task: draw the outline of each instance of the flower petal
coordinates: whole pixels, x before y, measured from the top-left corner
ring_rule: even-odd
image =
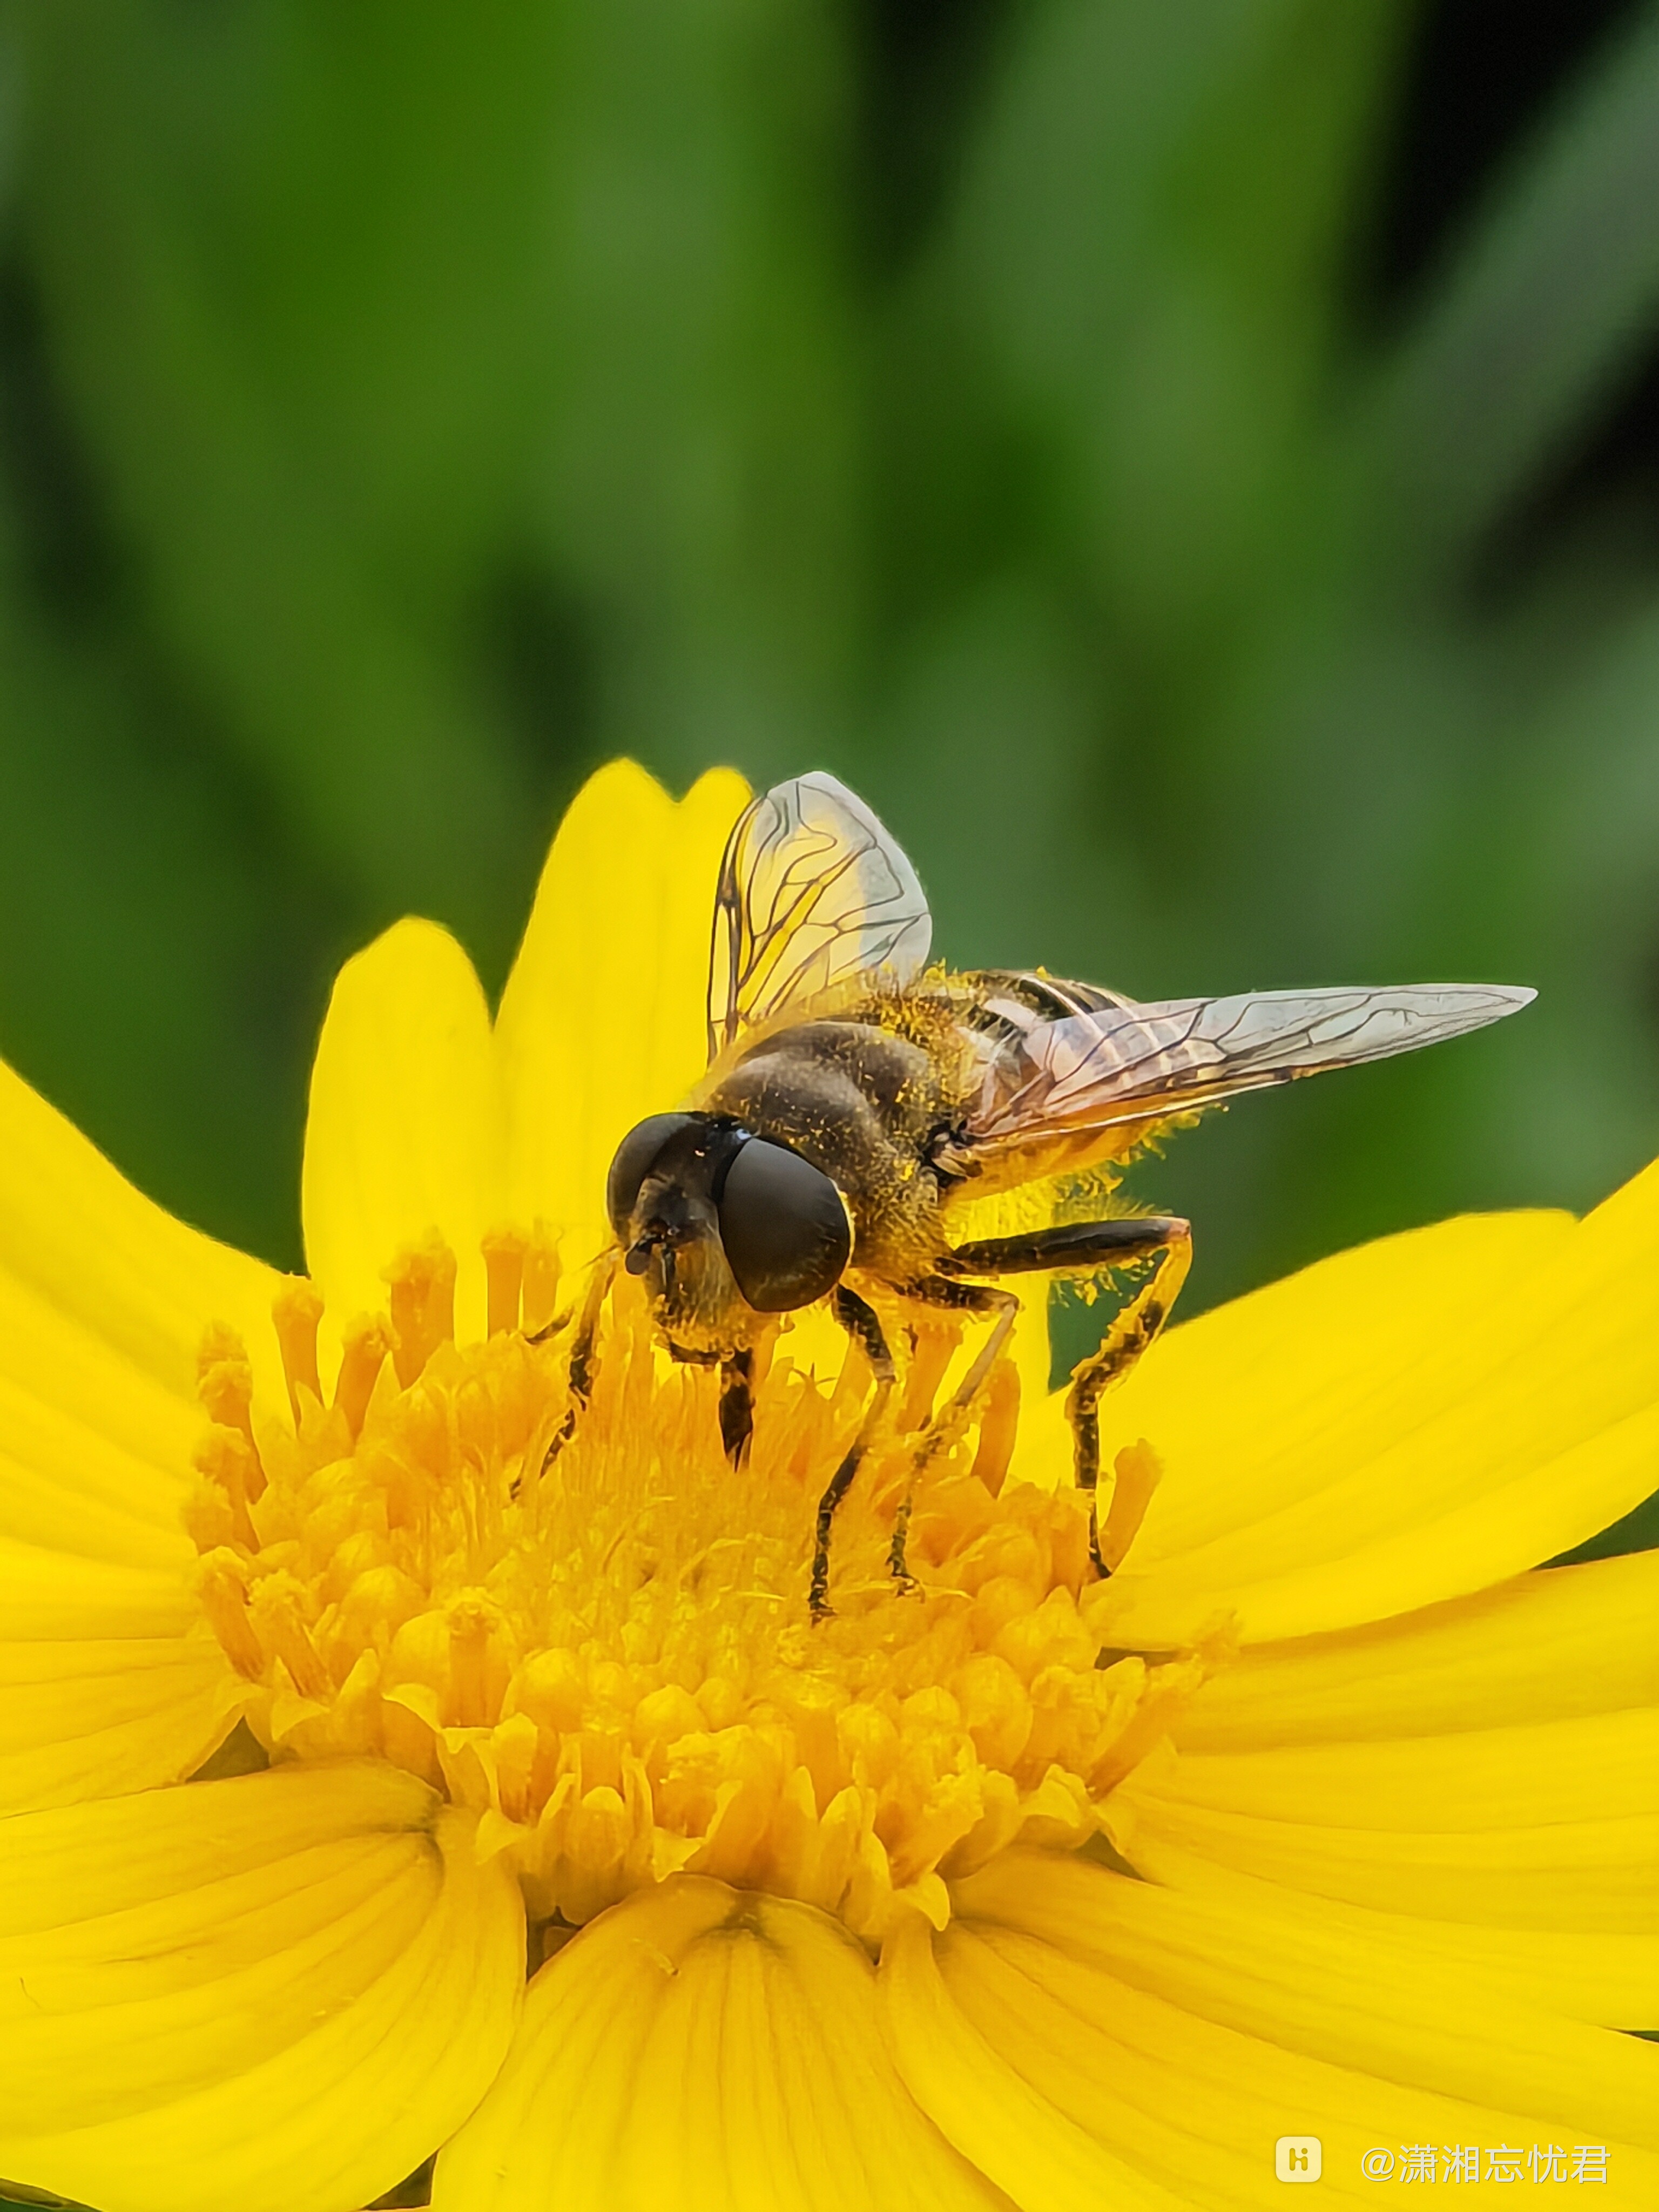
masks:
[[[1652,1552],[1528,1574],[1478,1593],[1358,1628],[1249,1647],[1205,1683],[1179,1718],[1175,1740],[1184,1752],[1231,1753],[1298,1743],[1370,1740],[1550,1720],[1659,1704],[1659,1553]]]
[[[211,1640],[190,1637],[199,1616],[189,1577],[196,1557],[180,1522],[193,1449],[206,1427],[206,1413],[15,1279],[0,1275],[0,1813],[110,1796],[181,1778],[198,1765],[227,1726],[236,1690],[222,1654]]]
[[[151,1382],[194,1404],[197,1356],[206,1323],[220,1319],[240,1331],[251,1348],[276,1356],[269,1310],[281,1279],[270,1269],[171,1218],[133,1188],[95,1148],[11,1070],[0,1064],[0,1247],[9,1282],[39,1307],[64,1318],[77,1342],[108,1347],[111,1370],[135,1369]]]
[[[438,2162],[433,2212],[635,2212],[662,2205],[684,2212],[827,2212],[878,2203],[884,2212],[987,2212],[1003,2203],[923,2121],[897,2081],[879,2037],[872,1974],[864,1954],[839,1925],[811,1908],[679,1876],[608,1911],[567,1945],[532,1982],[520,2034],[495,2088]]]
[[[1297,1918],[1311,1930],[1334,1929],[1340,1941],[1354,1938],[1385,1948],[1401,1960],[1415,1957],[1419,1970],[1481,1979],[1504,1999],[1591,2024],[1625,2030],[1646,2030],[1659,2019],[1659,1933],[1551,1928],[1489,1926],[1382,1911],[1286,1887],[1171,1841],[1150,1814],[1137,1824],[1133,1838],[1136,1869],[1161,1885],[1219,1903],[1244,1916]]]
[[[1001,2051],[974,2029],[944,1983],[933,1953],[932,1930],[919,1915],[907,1915],[883,1948],[880,1982],[884,2024],[898,2069],[917,2102],[952,2143],[1025,2212],[1091,2212],[1108,2205],[1116,2212],[1177,2212],[1193,2201],[1129,2166],[1099,2142],[1090,2128],[1058,2107],[1042,2084],[1026,2078]]]
[[[182,1779],[198,1768],[224,1735],[238,1702],[237,1688],[218,1645],[204,1636],[124,1637],[114,1633],[103,1638],[9,1638],[0,1645],[0,1814],[107,1798]],[[0,1551],[0,1607],[11,1620],[8,1569],[16,1559]]]
[[[1659,1710],[1638,1710],[1542,1723],[1396,1740],[1283,1747],[1236,1755],[1175,1757],[1144,1766],[1147,1786],[1166,1801],[1278,1823],[1294,1820],[1365,1832],[1474,1834],[1589,1821],[1659,1818]]]
[[[1360,2179],[1359,2156],[1379,2142],[1528,2142],[1554,2131],[1607,2144],[1622,2203],[1646,2202],[1659,2170],[1651,2154],[1656,2053],[1629,2039],[1530,2012],[1350,1931],[1195,1901],[1075,1860],[1014,1852],[956,1888],[958,1916],[937,1940],[916,1927],[899,1931],[883,1961],[883,1986],[901,2068],[923,2105],[1029,2208],[1134,2201],[1133,2194],[1051,2191],[1021,2184],[1021,2159],[1068,2131],[1147,2185],[1217,2212],[1281,2203],[1271,2147],[1282,2134],[1316,2133],[1325,2142],[1324,2193],[1339,2202],[1374,2203],[1377,2185]],[[991,2091],[995,2069],[1023,2085],[1036,2123]],[[981,2090],[959,2087],[970,2067]]]
[[[1659,1429],[1659,1169],[1650,1170],[1577,1225],[1550,1214],[1457,1220],[1352,1252],[1170,1333],[1103,1408],[1105,1455],[1144,1435],[1159,1453],[1165,1472],[1133,1553],[1112,1586],[1110,1640],[1133,1647],[1183,1644],[1220,1611],[1232,1613],[1248,1640],[1298,1635],[1398,1613],[1479,1588],[1553,1555],[1616,1518],[1651,1490]]]
[[[678,805],[637,765],[623,760],[598,771],[578,794],[559,827],[496,1024],[507,1113],[508,1212],[524,1224],[539,1217],[567,1232],[569,1264],[585,1264],[607,1241],[602,1200],[610,1160],[623,1135],[645,1115],[677,1105],[706,1066],[706,986],[714,890],[726,839],[749,793],[732,770],[710,771]]]
[[[425,921],[400,921],[345,964],[336,981],[313,1070],[302,1179],[302,1206],[307,1264],[337,1326],[357,1314],[386,1308],[386,1271],[403,1249],[419,1245],[434,1231],[454,1249],[458,1263],[456,1331],[461,1341],[483,1335],[485,1327],[484,1274],[479,1240],[501,1213],[500,1116],[488,1006],[470,960],[447,932]]]
[[[1334,1918],[1482,1970],[1532,2002],[1616,2027],[1643,2027],[1659,2019],[1659,1926],[1650,1879],[1659,1832],[1659,1662],[1652,1624],[1659,1589],[1659,1554],[1548,1571],[1375,1626],[1251,1649],[1202,1687],[1176,1727],[1179,1756],[1152,1759],[1112,1796],[1109,1821],[1114,1842],[1144,1875],[1197,1894]]]
[[[1152,1838],[1286,1887],[1421,1918],[1515,1928],[1659,1932],[1659,1723],[1637,1714],[1407,1742],[1254,1754],[1247,1759],[1150,1761],[1113,1796],[1109,1832],[1117,1848],[1136,1865],[1150,1868]]]
[[[510,2039],[522,1976],[522,1916],[515,1887],[497,1866],[477,1863],[470,1822],[444,1808],[422,1784],[387,1767],[286,1768],[0,1824],[0,2173],[120,2212],[342,2212],[392,2185],[460,2122],[486,2087]]]

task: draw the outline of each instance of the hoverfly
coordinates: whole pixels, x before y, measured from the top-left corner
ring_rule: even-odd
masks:
[[[1534,998],[1530,989],[1460,986],[1284,991],[1148,1004],[1040,972],[951,972],[929,965],[930,913],[911,862],[868,808],[835,778],[817,772],[781,784],[752,801],[732,830],[717,885],[708,986],[708,1072],[684,1109],[650,1115],[623,1138],[608,1174],[607,1207],[621,1265],[642,1281],[659,1337],[676,1358],[721,1368],[721,1436],[735,1464],[750,1445],[755,1348],[781,1316],[823,1302],[867,1357],[876,1384],[857,1437],[819,1502],[809,1597],[814,1618],[825,1616],[831,1523],[896,1382],[896,1364],[878,1305],[993,1319],[957,1401],[978,1387],[1006,1340],[1019,1304],[995,1279],[1031,1270],[1077,1276],[1138,1262],[1144,1278],[1073,1376],[1067,1402],[1078,1483],[1091,1497],[1091,1547],[1097,1572],[1105,1574],[1094,1516],[1100,1395],[1133,1364],[1163,1326],[1189,1264],[1189,1224],[1171,1217],[1122,1215],[966,1241],[952,1230],[967,1200],[1050,1177],[1123,1161],[1179,1116],[1243,1092],[1413,1049],[1502,1018]],[[586,1389],[606,1267],[596,1279],[572,1349],[570,1425]],[[891,1563],[904,1579],[902,1518]]]

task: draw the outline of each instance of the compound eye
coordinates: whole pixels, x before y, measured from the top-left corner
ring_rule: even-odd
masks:
[[[839,1279],[851,1255],[851,1234],[845,1206],[833,1181],[797,1153],[769,1139],[756,1138],[743,1145],[731,1163],[718,1203],[721,1242],[732,1274],[747,1304],[761,1312],[784,1312],[805,1306],[829,1291]]]
[[[623,1139],[613,1158],[607,1178],[606,1205],[612,1228],[619,1238],[625,1235],[643,1182],[668,1142],[699,1118],[687,1112],[669,1112],[649,1116],[636,1126]]]

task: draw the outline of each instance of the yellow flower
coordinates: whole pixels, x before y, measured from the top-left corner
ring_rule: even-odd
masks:
[[[494,1029],[466,957],[440,929],[403,923],[343,971],[318,1054],[303,1181],[309,1283],[289,1284],[155,1211],[15,1077],[0,1101],[0,2174],[118,2212],[344,2212],[390,2189],[435,2150],[439,2212],[835,2212],[848,2207],[1135,2212],[1279,2204],[1275,2139],[1321,2137],[1327,2200],[1374,2203],[1430,2173],[1487,2188],[1487,2149],[1605,2170],[1603,2203],[1659,2204],[1659,2053],[1627,2033],[1659,2019],[1659,1757],[1653,1556],[1532,1572],[1650,1491],[1659,1454],[1659,1171],[1577,1222],[1549,1212],[1461,1220],[1353,1252],[1172,1333],[1104,1408],[1111,1581],[1096,1582],[1036,1326],[924,1473],[909,1534],[915,1593],[896,1589],[885,1554],[913,1442],[876,1453],[837,1523],[833,1620],[814,1627],[805,1605],[813,1506],[862,1399],[806,1323],[785,1335],[758,1386],[755,1451],[737,1474],[720,1454],[710,1375],[667,1364],[624,1284],[601,1334],[592,1404],[550,1471],[539,1471],[568,1402],[561,1337],[536,1340],[604,1238],[602,1182],[618,1136],[697,1075],[711,885],[742,786],[715,774],[678,806],[627,765],[596,776],[566,818]],[[952,1346],[920,1343],[902,1422],[915,1430]]]

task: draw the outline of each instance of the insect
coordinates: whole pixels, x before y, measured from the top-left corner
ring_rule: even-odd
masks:
[[[753,800],[732,830],[717,886],[708,983],[708,1072],[684,1109],[650,1115],[623,1138],[608,1174],[607,1204],[617,1261],[643,1284],[659,1336],[676,1358],[720,1368],[720,1427],[734,1464],[750,1449],[755,1351],[781,1316],[823,1302],[867,1357],[875,1384],[858,1433],[818,1503],[809,1598],[814,1618],[826,1615],[831,1527],[897,1378],[888,1330],[896,1314],[983,1316],[992,1325],[957,1399],[976,1389],[1005,1343],[1020,1302],[998,1279],[1027,1272],[1078,1276],[1132,1265],[1141,1279],[1072,1378],[1067,1402],[1077,1483],[1091,1496],[1091,1548],[1097,1572],[1106,1573],[1094,1516],[1100,1395],[1131,1367],[1163,1327],[1190,1261],[1190,1225],[1176,1217],[1120,1214],[990,1238],[960,1236],[962,1208],[973,1198],[1126,1159],[1173,1120],[1241,1093],[1416,1048],[1503,1018],[1532,1000],[1530,989],[1460,986],[1284,991],[1150,1004],[1036,971],[950,972],[929,963],[931,916],[912,864],[867,806],[830,775],[811,773]],[[572,1411],[586,1397],[605,1270],[588,1301],[571,1352]],[[902,1509],[891,1565],[904,1579]]]

